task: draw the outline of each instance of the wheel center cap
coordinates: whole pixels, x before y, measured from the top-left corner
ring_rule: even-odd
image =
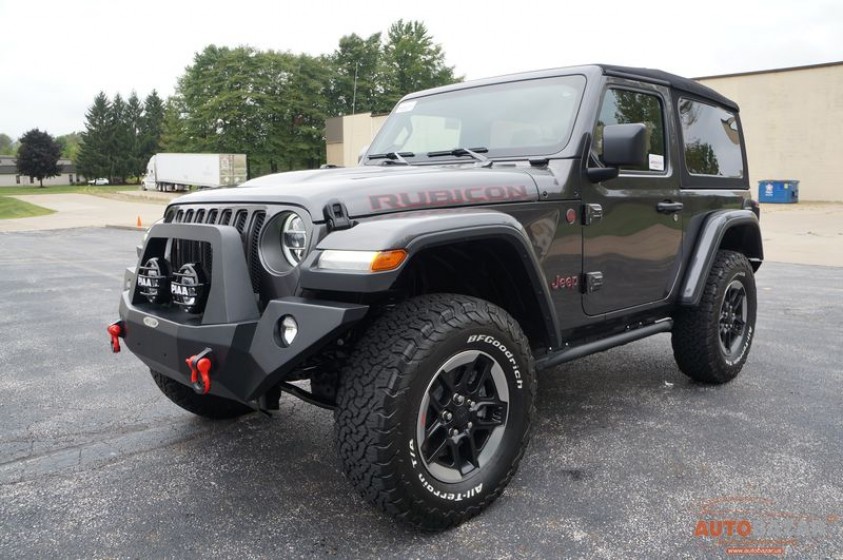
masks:
[[[470,415],[469,411],[467,407],[457,407],[453,413],[453,423],[457,426],[464,426],[470,419]]]

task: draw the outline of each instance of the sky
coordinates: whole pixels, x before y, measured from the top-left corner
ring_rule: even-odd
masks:
[[[356,2],[320,0],[285,1],[101,0],[0,0],[0,132],[16,138],[36,126],[56,136],[84,129],[84,116],[98,91],[126,96],[134,89],[142,99],[155,88],[163,98],[173,94],[178,79],[198,51],[210,44],[233,47],[241,45],[315,55],[333,52],[341,36],[353,33],[363,36],[385,31],[397,19],[423,21],[458,75],[473,79],[521,71],[597,62],[657,68],[689,77],[695,77],[843,61],[843,3],[838,0],[772,0],[640,1],[628,0],[475,2],[447,0]]]

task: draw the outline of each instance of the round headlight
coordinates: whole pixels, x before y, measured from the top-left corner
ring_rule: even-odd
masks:
[[[298,214],[292,212],[283,220],[281,231],[281,243],[283,252],[286,260],[292,266],[297,266],[301,261],[305,255],[307,244],[307,232],[303,221]]]

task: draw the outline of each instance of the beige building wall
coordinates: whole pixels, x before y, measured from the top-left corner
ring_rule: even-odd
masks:
[[[758,181],[774,179],[799,179],[800,201],[843,201],[843,185],[839,163],[843,149],[843,62],[828,64],[751,73],[697,78],[700,82],[734,100],[739,106],[747,148],[748,163],[753,194],[756,198]]]
[[[369,112],[341,117],[335,117],[326,121],[326,160],[329,165],[335,165],[345,167],[353,167],[358,165],[358,158],[362,150],[369,145],[385,121],[388,115],[373,115]]]

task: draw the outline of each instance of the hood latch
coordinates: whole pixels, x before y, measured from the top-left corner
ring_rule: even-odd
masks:
[[[323,213],[328,225],[329,231],[349,229],[355,224],[349,218],[347,209],[344,203],[336,199],[328,201],[323,209]]]

